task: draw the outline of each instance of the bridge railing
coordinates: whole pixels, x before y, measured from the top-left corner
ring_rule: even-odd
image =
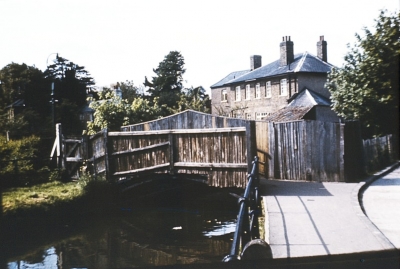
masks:
[[[238,199],[239,207],[239,212],[238,216],[230,254],[224,257],[223,262],[227,262],[240,260],[261,259],[265,259],[272,258],[271,248],[264,240],[260,239],[259,224],[258,218],[261,212],[259,189],[258,164],[259,162],[256,155],[252,164],[251,172],[248,176],[248,182],[243,197],[235,195]]]

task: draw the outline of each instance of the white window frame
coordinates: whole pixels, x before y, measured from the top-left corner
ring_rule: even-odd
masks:
[[[241,101],[241,88],[240,86],[236,86],[235,91],[235,101]]]
[[[250,84],[248,84],[246,85],[245,96],[245,100],[249,100],[251,99],[250,94],[251,96],[251,91]]]
[[[228,94],[226,89],[223,89],[221,92],[221,102],[227,102],[228,100]]]
[[[261,95],[260,87],[260,83],[257,83],[255,86],[255,97],[256,99],[260,99]]]
[[[266,112],[257,112],[256,115],[256,120],[263,120],[261,119],[270,115],[270,113]]]
[[[251,113],[246,113],[246,120],[251,120]]]
[[[283,96],[287,96],[288,93],[287,88],[287,79],[281,79],[280,82],[280,95]]]
[[[267,81],[265,87],[265,97],[267,98],[271,98],[272,96],[272,90],[271,81]]]

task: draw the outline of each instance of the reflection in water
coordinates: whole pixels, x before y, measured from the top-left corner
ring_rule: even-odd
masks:
[[[235,221],[237,210],[237,203],[224,190],[207,188],[204,193],[203,186],[192,185],[183,189],[179,188],[161,198],[151,199],[152,203],[141,204],[138,207],[138,200],[125,197],[119,208],[119,213],[112,216],[105,216],[92,221],[90,225],[84,225],[88,228],[75,233],[67,238],[57,241],[50,246],[44,246],[31,259],[28,255],[18,255],[8,263],[8,268],[118,268],[144,266],[219,262],[230,250],[232,234],[235,228]],[[15,242],[19,245],[24,242]]]

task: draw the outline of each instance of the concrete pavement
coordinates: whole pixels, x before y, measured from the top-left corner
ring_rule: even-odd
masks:
[[[304,257],[377,251],[395,250],[395,246],[370,220],[363,212],[358,201],[358,193],[363,190],[364,183],[321,183],[271,180],[261,180],[260,190],[263,197],[263,202],[265,217],[266,233],[265,240],[270,244],[274,258]],[[377,216],[382,220],[388,217]],[[396,205],[399,210],[400,205]],[[369,207],[366,202],[365,206]]]
[[[372,182],[364,192],[362,199],[363,206],[368,217],[389,240],[397,249],[400,249],[400,167],[390,173]]]

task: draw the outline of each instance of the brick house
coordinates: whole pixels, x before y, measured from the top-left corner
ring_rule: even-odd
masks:
[[[306,90],[319,100],[323,99],[328,100],[328,104],[324,104],[329,107],[329,99],[330,93],[325,87],[327,75],[334,66],[327,62],[327,43],[322,35],[317,43],[317,57],[307,52],[294,55],[293,44],[289,37],[285,36],[280,44],[280,58],[273,62],[263,66],[260,55],[254,55],[250,57],[250,69],[246,70],[233,72],[229,74],[224,78],[211,86],[212,106],[212,114],[246,119],[259,120],[264,119],[280,110],[284,108],[298,96],[302,96],[304,100],[304,94],[299,94]]]

